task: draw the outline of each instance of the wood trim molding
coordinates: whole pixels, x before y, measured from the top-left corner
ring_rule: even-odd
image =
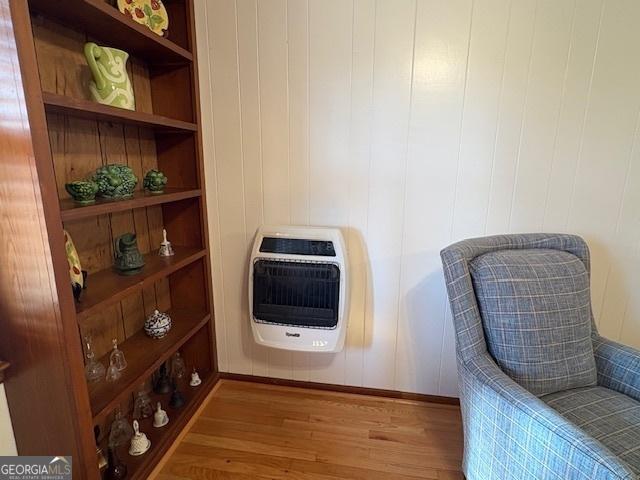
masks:
[[[0,360],[0,384],[4,382],[6,375],[6,371],[9,367],[11,365],[7,362],[3,361]]]
[[[459,405],[459,399],[455,397],[449,397],[433,395],[413,393],[382,389],[312,382],[284,379],[257,376],[224,372],[220,372],[220,379],[226,379],[267,384],[329,391],[382,397],[417,401],[450,405]]]

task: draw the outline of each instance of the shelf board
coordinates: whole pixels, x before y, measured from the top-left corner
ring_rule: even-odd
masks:
[[[190,52],[174,43],[166,38],[158,36],[145,26],[137,23],[103,0],[69,0],[61,2],[48,0],[29,0],[29,6],[35,11],[49,17],[54,18],[76,29],[81,28],[91,37],[115,47],[126,51],[131,55],[154,64],[183,64],[193,61],[193,56]]]
[[[127,479],[136,480],[147,479],[162,458],[205,399],[218,380],[218,375],[212,372],[201,373],[202,384],[196,388],[186,385],[180,388],[185,398],[185,405],[179,409],[174,409],[168,406],[170,394],[164,395],[151,394],[153,408],[159,400],[169,417],[169,422],[165,427],[157,428],[153,427],[153,417],[139,420],[140,431],[146,434],[151,442],[151,447],[145,454],[135,457],[128,454],[129,445],[119,446],[116,454],[127,467]],[[101,443],[105,456],[107,451],[107,435]],[[128,418],[131,424],[133,419],[130,414]]]
[[[80,118],[121,123],[152,128],[157,131],[170,132],[190,132],[197,131],[197,125],[192,123],[152,114],[104,105],[88,100],[73,98],[48,92],[42,92],[45,109],[47,113],[71,115]]]
[[[202,190],[196,189],[165,188],[164,194],[152,194],[146,191],[139,190],[135,192],[132,198],[121,200],[114,200],[96,199],[95,204],[85,205],[78,204],[71,199],[61,200],[60,205],[62,221],[72,221],[99,215],[108,214],[116,212],[152,206],[160,204],[173,202],[200,196]]]
[[[120,275],[111,268],[87,275],[87,287],[83,292],[80,302],[76,302],[76,314],[78,322],[85,320],[88,316],[157,281],[165,277],[204,256],[207,251],[198,248],[174,246],[175,255],[170,257],[160,257],[155,250],[145,256],[145,265],[140,273],[130,276]]]
[[[89,393],[94,425],[103,420],[116,407],[128,397],[156,370],[191,338],[198,331],[209,321],[210,315],[204,312],[179,309],[172,309],[167,312],[172,317],[172,328],[166,336],[160,339],[149,338],[142,329],[118,346],[124,353],[128,365],[122,372],[122,376],[115,382],[102,381],[89,385]],[[110,351],[99,360],[104,366],[108,367]]]

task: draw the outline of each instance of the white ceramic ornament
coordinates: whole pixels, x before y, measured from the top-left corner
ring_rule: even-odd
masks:
[[[167,240],[167,234],[166,229],[163,229],[163,240],[160,245],[159,251],[158,252],[159,256],[168,257],[168,256],[172,256],[175,254],[171,244],[172,243]]]
[[[131,440],[129,451],[130,456],[139,456],[147,452],[151,446],[151,442],[145,434],[139,431],[139,424],[137,420],[134,420],[133,423],[134,434]]]
[[[190,386],[193,387],[199,386],[202,382],[197,371],[194,370],[191,375]]]
[[[155,310],[146,320],[144,326],[145,333],[152,338],[163,338],[170,330],[172,325],[172,321],[169,315]]]
[[[155,410],[154,417],[153,426],[157,428],[161,428],[169,423],[169,418],[165,410],[162,409],[160,401],[158,402],[156,412]]]

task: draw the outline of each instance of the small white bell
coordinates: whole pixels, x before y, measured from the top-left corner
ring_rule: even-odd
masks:
[[[168,416],[165,410],[162,409],[160,401],[157,404],[157,408],[154,414],[153,427],[160,428],[168,424],[169,420]]]
[[[133,423],[134,434],[131,440],[129,451],[130,456],[138,456],[143,454],[147,452],[151,446],[151,442],[145,434],[139,431],[139,424],[137,420],[134,420]]]
[[[197,371],[196,372],[195,368],[191,375],[190,386],[193,387],[199,386],[202,382]]]
[[[172,243],[167,240],[167,234],[166,229],[163,229],[163,241],[161,242],[159,252],[158,251],[159,256],[168,257],[168,256],[172,256],[174,255],[174,251],[171,244]]]

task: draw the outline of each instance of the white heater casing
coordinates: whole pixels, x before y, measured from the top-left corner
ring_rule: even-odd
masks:
[[[340,230],[336,228],[296,226],[263,226],[257,232],[253,246],[250,262],[248,286],[250,319],[254,339],[256,343],[273,348],[297,351],[318,352],[338,352],[343,349],[346,335],[349,290],[348,283],[347,258],[344,239]],[[299,262],[305,264],[326,264],[335,265],[339,270],[339,292],[337,324],[332,328],[309,325],[297,325],[282,323],[274,323],[257,318],[254,311],[254,266],[261,260],[268,260],[280,262]],[[276,253],[260,251],[264,238],[308,240],[313,241],[332,242],[335,256],[306,254]]]

